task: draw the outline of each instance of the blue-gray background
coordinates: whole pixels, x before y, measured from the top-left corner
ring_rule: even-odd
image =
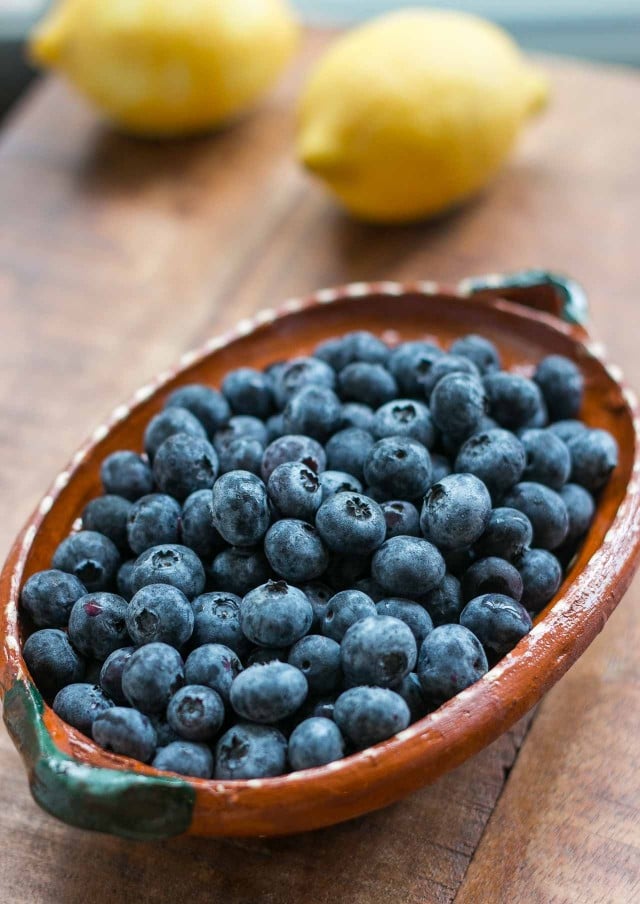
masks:
[[[394,2],[390,0],[291,0],[305,21],[311,24],[331,25],[353,23],[383,12],[409,5],[460,9],[490,18],[506,27],[523,46],[530,49],[608,62],[640,66],[640,0],[458,0],[452,3],[434,1],[429,3]],[[23,60],[23,39],[32,24],[45,10],[52,0],[0,0],[0,115],[20,93],[32,75]]]
[[[507,27],[524,46],[544,51],[613,62],[640,65],[640,0],[458,0],[454,2],[394,2],[390,0],[294,0],[296,6],[307,20],[317,23],[346,23],[360,20],[382,12],[407,6],[423,6],[460,9],[487,17]]]

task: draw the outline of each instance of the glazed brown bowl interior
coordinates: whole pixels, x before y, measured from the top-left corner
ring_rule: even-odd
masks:
[[[178,385],[202,381],[218,387],[227,370],[243,365],[259,366],[312,351],[319,341],[356,329],[368,329],[391,342],[433,336],[445,347],[458,336],[471,332],[481,333],[499,346],[505,368],[516,368],[527,374],[545,354],[564,354],[578,362],[587,381],[583,420],[614,433],[620,447],[620,463],[599,499],[597,517],[556,598],[538,618],[533,631],[482,680],[391,740],[328,766],[276,778],[243,782],[223,782],[188,779],[198,792],[191,832],[203,834],[276,834],[303,830],[337,822],[389,803],[443,773],[491,742],[530,708],[581,653],[602,626],[629,583],[637,550],[637,507],[635,493],[628,492],[637,451],[632,411],[622,387],[591,349],[584,332],[549,315],[534,313],[513,302],[475,300],[451,294],[380,293],[338,298],[324,305],[315,297],[273,321],[266,315],[263,324],[217,348],[190,356],[193,361],[176,374],[158,378],[159,387],[140,390],[134,403],[116,410],[107,429],[101,427],[54,486],[55,499],[48,512],[46,503],[35,517],[36,533],[18,579],[20,584],[35,571],[49,567],[54,548],[71,529],[85,504],[100,492],[99,467],[106,454],[121,448],[141,450],[144,426]],[[153,768],[103,751],[45,708],[44,721],[57,746],[82,762],[154,775]],[[633,541],[615,562],[614,547],[632,533]],[[553,617],[554,605],[560,600],[562,613]],[[616,537],[610,534],[616,520]]]

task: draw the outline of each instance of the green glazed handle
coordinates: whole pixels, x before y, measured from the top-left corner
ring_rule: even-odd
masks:
[[[544,270],[533,269],[504,274],[490,274],[463,280],[457,287],[461,294],[487,298],[504,298],[532,308],[553,314],[565,322],[580,327],[585,327],[589,319],[587,298],[584,289],[571,278]]]

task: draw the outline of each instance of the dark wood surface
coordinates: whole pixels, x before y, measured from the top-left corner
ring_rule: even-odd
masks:
[[[183,351],[253,310],[318,287],[351,280],[389,278],[454,280],[475,273],[540,265],[570,273],[583,283],[591,295],[595,328],[637,388],[640,384],[637,236],[640,181],[640,77],[633,73],[556,62],[548,64],[556,89],[551,108],[530,130],[492,188],[463,210],[435,224],[395,228],[367,227],[351,222],[298,170],[292,158],[293,104],[304,71],[326,38],[312,36],[295,67],[260,112],[215,138],[161,145],[136,142],[113,134],[59,82],[49,80],[30,95],[6,125],[0,139],[0,356],[0,550],[4,550],[56,470],[110,408]],[[66,828],[40,812],[31,801],[18,757],[4,732],[0,736],[0,902],[201,900],[281,904],[339,902],[496,902],[629,902],[640,897],[640,778],[636,766],[640,719],[638,581],[600,638],[543,703],[518,757],[523,725],[452,774],[387,811],[302,838],[240,842],[181,839],[161,844],[135,844]]]

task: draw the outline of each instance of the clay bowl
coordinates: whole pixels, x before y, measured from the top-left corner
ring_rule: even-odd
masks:
[[[180,365],[137,392],[129,404],[120,406],[59,475],[16,540],[0,580],[0,679],[6,724],[24,760],[33,796],[44,809],[70,824],[137,838],[158,838],[178,834],[254,836],[293,833],[333,824],[384,806],[442,775],[493,741],[531,708],[589,645],[623,595],[636,567],[640,545],[638,413],[635,396],[621,384],[618,369],[606,365],[581,324],[585,313],[584,298],[575,285],[538,272],[468,281],[455,289],[424,283],[404,285],[393,283],[356,284],[288,302],[276,311],[266,311],[182,358]],[[99,465],[104,456],[118,448],[141,448],[143,426],[175,386],[199,380],[218,385],[225,371],[241,364],[261,365],[312,350],[318,341],[357,328],[368,328],[392,341],[434,335],[445,343],[466,332],[480,331],[498,343],[506,365],[527,370],[546,353],[561,353],[578,361],[586,377],[587,389],[583,415],[589,424],[606,428],[616,436],[621,452],[619,467],[599,500],[597,517],[555,600],[538,617],[531,633],[485,677],[434,712],[386,742],[325,767],[271,779],[238,782],[188,779],[161,773],[147,766],[105,752],[59,719],[40,697],[21,657],[22,628],[18,612],[19,591],[26,577],[48,566],[54,548],[70,530],[85,503],[100,492]]]

